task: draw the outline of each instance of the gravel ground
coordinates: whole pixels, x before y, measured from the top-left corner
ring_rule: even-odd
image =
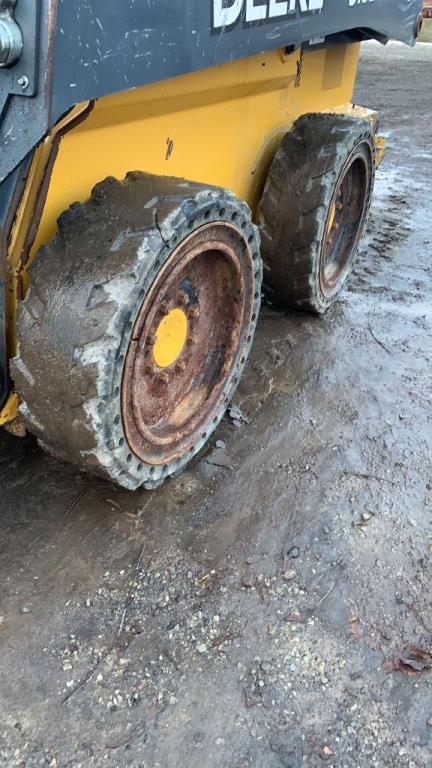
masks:
[[[431,403],[432,325],[430,87],[432,48],[366,45],[362,56],[356,100],[379,110],[390,150],[378,176],[372,214],[356,270],[342,299],[323,320],[264,308],[251,360],[236,401],[244,420],[235,411],[225,420],[208,452],[183,475],[156,492],[129,493],[79,473],[43,454],[31,438],[20,440],[0,432],[0,470],[2,474],[0,568],[0,766],[4,767],[115,768],[316,768],[424,768],[431,765],[432,728],[431,585],[432,536]]]

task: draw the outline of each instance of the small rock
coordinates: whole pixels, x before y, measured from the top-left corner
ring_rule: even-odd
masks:
[[[362,519],[365,523],[366,522],[370,521],[372,516],[370,513],[364,512],[362,514]]]
[[[197,645],[197,649],[200,654],[202,654],[206,652],[207,650],[207,646],[203,643],[201,643]]]
[[[220,440],[216,440],[215,447],[218,449],[224,450],[226,446],[224,441],[219,439]]]
[[[284,580],[289,581],[291,581],[295,579],[297,574],[295,570],[288,570],[284,572],[283,575]]]
[[[127,702],[129,707],[131,708],[135,706],[140,700],[141,697],[139,691],[135,691],[128,697]]]
[[[320,756],[324,761],[328,761],[334,754],[333,750],[328,746],[326,744],[321,751]]]
[[[292,546],[289,550],[287,554],[290,558],[294,559],[298,558],[300,554],[300,550],[298,546]]]
[[[87,608],[91,607],[92,603],[90,598],[86,598],[85,604]]]
[[[68,661],[65,661],[62,666],[64,672],[65,671],[71,671],[73,667],[72,668],[72,664]]]
[[[22,607],[21,611],[23,614],[27,614],[31,612],[32,610],[32,606],[31,604],[27,604]]]
[[[242,582],[243,586],[247,588],[251,588],[254,586],[255,582],[255,578],[250,567],[248,566],[247,566],[244,571],[243,575],[242,576]]]
[[[427,720],[426,724],[430,727],[432,727],[432,717],[431,717]]]
[[[240,422],[249,423],[250,419],[247,417],[245,417],[240,408],[236,404],[231,404],[228,409],[228,414],[231,419],[235,422],[242,423]]]
[[[322,678],[325,674],[325,665],[323,661],[322,660],[318,663],[317,667],[317,671]]]

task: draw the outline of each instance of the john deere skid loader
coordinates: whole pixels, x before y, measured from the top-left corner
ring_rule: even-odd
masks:
[[[28,429],[50,453],[129,488],[152,487],[181,470],[202,447],[220,421],[240,379],[252,342],[263,290],[275,305],[323,313],[333,303],[350,271],[369,208],[375,169],[383,153],[375,112],[351,105],[360,41],[372,38],[413,43],[420,27],[421,0],[151,0],[0,0],[0,223],[0,423],[19,434]]]

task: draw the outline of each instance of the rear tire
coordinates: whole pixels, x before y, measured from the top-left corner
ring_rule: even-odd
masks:
[[[276,305],[310,311],[323,314],[337,298],[352,267],[360,238],[363,232],[369,210],[374,179],[375,151],[373,130],[367,121],[352,117],[326,114],[312,114],[301,117],[290,132],[286,134],[271,166],[258,213],[258,221],[261,237],[261,252],[264,263],[264,289],[269,299]]]
[[[122,182],[110,178],[96,186],[89,202],[72,206],[60,219],[58,235],[40,253],[31,270],[31,286],[18,314],[19,355],[12,363],[12,374],[22,401],[21,411],[26,427],[37,436],[42,446],[58,457],[131,489],[157,486],[164,478],[178,473],[203,446],[220,421],[237,386],[250,349],[259,309],[262,272],[258,233],[251,220],[250,209],[226,190],[133,172]]]

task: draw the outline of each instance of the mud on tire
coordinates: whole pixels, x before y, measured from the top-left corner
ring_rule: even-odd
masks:
[[[252,224],[249,208],[228,191],[174,179],[133,172],[122,182],[110,178],[96,186],[88,203],[74,205],[60,217],[57,237],[40,252],[31,270],[31,285],[18,317],[19,354],[12,363],[12,375],[22,400],[21,413],[27,428],[37,436],[41,445],[57,457],[114,481],[127,488],[154,487],[170,475],[177,474],[203,446],[221,419],[236,388],[252,342],[259,308],[262,271],[257,228]],[[198,270],[198,278],[219,258],[214,287],[204,284],[197,287],[212,324],[201,329],[196,296],[183,273],[181,299],[193,318],[191,347],[185,347],[184,362],[159,370],[150,356],[146,335],[152,338],[164,287],[161,275],[173,276],[177,255],[192,237],[192,251],[204,246],[207,229],[214,243]],[[181,384],[188,387],[188,401],[176,395]],[[176,414],[173,425],[160,425],[172,413]],[[217,236],[225,252],[218,255]],[[227,297],[224,311],[217,309]],[[205,338],[209,349],[201,350]],[[187,407],[192,414],[189,428]]]
[[[277,305],[321,313],[325,312],[337,297],[352,267],[358,246],[368,215],[374,179],[375,149],[373,130],[368,122],[354,117],[325,114],[310,114],[300,118],[285,136],[273,160],[258,211],[258,221],[261,237],[261,252],[264,263],[264,290],[271,301]]]

